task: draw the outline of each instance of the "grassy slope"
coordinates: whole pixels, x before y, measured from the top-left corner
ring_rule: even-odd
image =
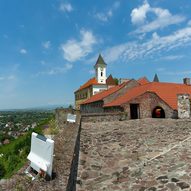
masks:
[[[39,126],[32,130],[31,130],[24,135],[15,140],[13,140],[10,144],[6,145],[0,147],[0,178],[8,178],[10,177],[16,172],[26,163],[27,159],[27,155],[28,155],[30,151],[31,137],[31,133],[34,132],[38,133],[39,134],[43,134],[43,129],[42,127],[47,124],[49,124],[50,119],[43,121]],[[3,156],[1,156],[2,155],[3,153]]]

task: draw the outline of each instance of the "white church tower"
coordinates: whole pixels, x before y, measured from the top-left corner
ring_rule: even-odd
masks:
[[[94,67],[95,71],[96,77],[97,82],[101,84],[106,84],[106,78],[107,80],[106,73],[106,67],[107,65],[104,61],[101,55],[99,55],[98,59]]]

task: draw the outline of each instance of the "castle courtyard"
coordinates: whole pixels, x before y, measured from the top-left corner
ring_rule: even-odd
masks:
[[[81,191],[90,190],[105,190],[142,191],[146,190],[151,191],[162,191],[171,190],[175,191],[182,190],[186,191],[191,189],[191,135],[191,120],[157,119],[143,119],[141,120],[118,121],[108,122],[100,122],[96,123],[90,122],[82,123],[81,129],[80,146],[80,155],[78,169],[78,173],[77,190]]]

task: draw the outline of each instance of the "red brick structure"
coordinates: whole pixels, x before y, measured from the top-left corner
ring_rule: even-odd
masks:
[[[109,103],[105,104],[104,105],[104,111],[108,112],[117,111],[122,111],[127,112],[128,116],[129,119],[146,118],[154,117],[167,118],[177,118],[177,95],[182,93],[191,95],[191,86],[186,84],[169,83],[151,82],[152,83],[147,83],[128,90],[125,94],[121,96]]]
[[[89,99],[81,104],[81,109],[82,113],[93,113],[104,112],[104,107],[103,109],[104,104],[110,103],[112,101],[116,99],[120,96],[124,95],[127,90],[140,85],[136,80],[130,80],[128,81],[123,83],[117,86],[109,88],[108,90],[102,91],[102,92],[97,94],[93,96]]]

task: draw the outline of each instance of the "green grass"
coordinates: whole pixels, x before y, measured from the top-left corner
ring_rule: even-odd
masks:
[[[40,123],[35,129],[31,130],[24,135],[12,141],[11,142],[10,144],[6,145],[0,147],[0,155],[4,154],[0,158],[0,179],[3,178],[9,178],[16,172],[26,163],[27,159],[27,155],[29,154],[30,150],[31,140],[31,136],[32,132],[35,132],[39,134],[43,134],[43,130],[42,127],[46,124],[48,124],[51,119],[49,119]]]

